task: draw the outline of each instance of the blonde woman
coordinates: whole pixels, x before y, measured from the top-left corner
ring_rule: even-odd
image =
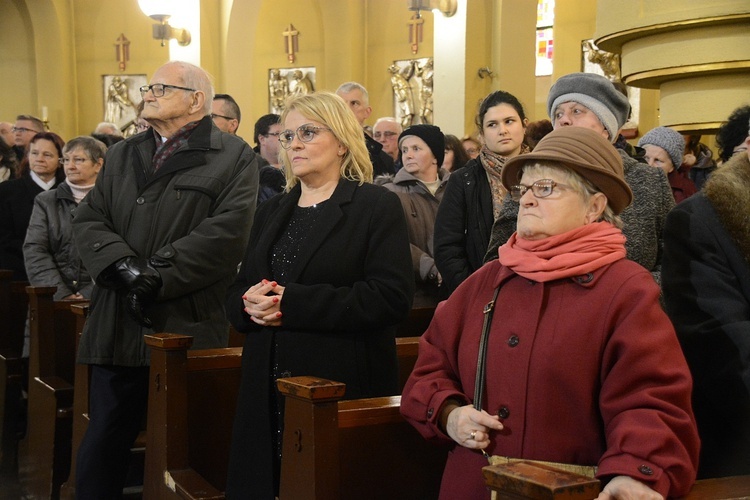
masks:
[[[227,492],[229,498],[273,499],[278,489],[283,417],[283,404],[275,389],[275,379],[286,376],[313,375],[345,382],[347,399],[397,394],[397,360],[394,341],[395,325],[408,315],[414,290],[409,243],[405,219],[397,195],[372,184],[372,168],[360,125],[346,103],[334,94],[320,92],[289,99],[282,114],[281,155],[287,181],[286,192],[265,202],[257,211],[246,254],[236,281],[227,294],[227,315],[236,329],[247,334],[244,347],[242,381],[234,427]]]

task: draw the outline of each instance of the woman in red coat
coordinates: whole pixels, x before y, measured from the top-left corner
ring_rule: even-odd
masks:
[[[439,309],[420,343],[419,358],[403,392],[401,412],[426,438],[453,444],[441,485],[441,498],[489,498],[480,469],[488,463],[484,454],[598,467],[595,475],[606,484],[599,498],[657,498],[686,495],[695,480],[699,441],[690,402],[692,381],[671,323],[659,305],[659,288],[648,271],[626,258],[618,214],[632,201],[632,194],[623,177],[622,160],[612,145],[593,131],[579,127],[562,127],[543,138],[532,153],[511,159],[504,168],[502,182],[520,206],[516,232],[499,251],[499,258],[472,274]],[[485,306],[492,301],[495,290],[499,290],[488,335],[484,399],[475,402],[475,385]]]

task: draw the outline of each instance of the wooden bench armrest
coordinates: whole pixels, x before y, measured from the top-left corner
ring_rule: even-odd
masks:
[[[168,488],[175,492],[181,497],[190,500],[223,500],[225,497],[224,493],[216,489],[197,472],[190,468],[179,470],[170,470],[165,473],[164,478],[165,483]]]
[[[326,402],[343,399],[345,391],[345,384],[321,378],[308,376],[281,378],[277,380],[277,386],[280,392],[286,397],[317,402]]]
[[[44,376],[40,377],[35,377],[34,380],[37,381],[47,388],[52,392],[63,391],[68,391],[72,394],[74,389],[73,385],[67,381],[59,377],[55,376]]]

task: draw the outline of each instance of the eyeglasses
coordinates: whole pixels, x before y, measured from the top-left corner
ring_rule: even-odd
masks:
[[[322,130],[331,131],[330,128],[307,125],[303,125],[296,129],[296,135],[302,143],[308,143],[312,141],[319,132],[317,131]],[[294,140],[295,132],[291,130],[287,130],[280,133],[279,138],[282,148],[289,149],[293,140]]]
[[[281,134],[281,132],[270,132],[268,133],[263,135],[266,137],[270,136],[279,137]]]
[[[11,129],[12,132],[20,132],[25,133],[29,132],[36,133],[34,134],[39,133],[38,131],[31,129],[23,127],[17,127],[13,126]]]
[[[237,119],[232,117],[217,114],[213,113],[211,113],[211,117],[212,119],[217,118],[222,118],[229,121],[230,120]]]
[[[519,203],[521,199],[530,188],[535,198],[545,198],[550,196],[557,187],[570,189],[570,186],[558,183],[550,179],[542,179],[537,181],[530,186],[528,186],[521,184],[515,185],[510,188],[510,192],[512,200]]]
[[[386,131],[382,132],[376,132],[372,135],[374,139],[386,138],[390,138],[395,136],[399,134],[398,133],[390,131]]]
[[[64,165],[68,165],[68,164],[72,163],[77,166],[79,166],[83,164],[90,159],[82,157],[75,157],[73,158],[65,158],[61,159],[61,163]]]
[[[164,84],[152,84],[150,85],[145,85],[140,87],[139,90],[142,96],[144,96],[150,90],[155,98],[163,97],[165,93],[165,90],[169,88],[174,89],[184,90],[194,92],[197,90],[193,89],[174,85]]]

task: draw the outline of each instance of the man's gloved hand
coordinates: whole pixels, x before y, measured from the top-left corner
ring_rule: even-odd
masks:
[[[144,308],[155,300],[162,285],[162,280],[158,270],[146,259],[132,256],[124,258],[109,266],[100,274],[97,283],[103,286],[116,289],[123,289],[127,290],[126,303],[127,309],[131,316],[143,326],[151,327],[153,323],[144,315]],[[103,278],[105,283],[100,283]]]

